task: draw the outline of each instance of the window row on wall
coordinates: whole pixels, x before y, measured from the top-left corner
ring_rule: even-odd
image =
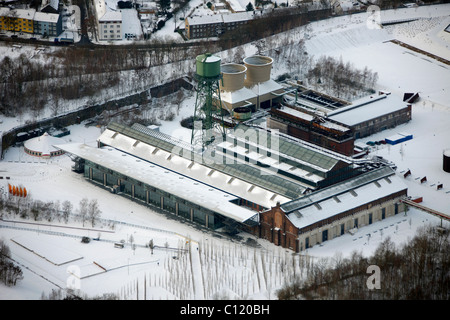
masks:
[[[335,221],[331,224],[310,231],[299,236],[299,240],[300,250],[308,249],[313,246],[340,236],[358,228],[369,225],[378,221],[382,221],[388,217],[398,214],[401,208],[397,202],[393,201],[389,201],[382,206],[368,211],[364,211],[350,215],[340,220]]]
[[[98,183],[106,187],[115,192],[123,194],[151,207],[165,211],[212,229],[216,229],[223,226],[223,218],[214,212],[183,199],[177,197],[169,193],[123,175],[90,162],[86,161],[84,171],[85,178]]]

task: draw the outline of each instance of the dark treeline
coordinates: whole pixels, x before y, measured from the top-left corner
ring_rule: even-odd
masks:
[[[85,47],[72,47],[62,48],[50,54],[39,54],[45,58],[39,60],[31,58],[24,54],[16,58],[12,58],[7,56],[0,60],[0,112],[7,116],[16,116],[22,113],[31,111],[36,117],[48,105],[55,115],[62,111],[67,100],[77,99],[85,97],[90,98],[104,89],[112,88],[118,85],[120,81],[129,85],[131,80],[138,81],[153,76],[147,70],[151,67],[184,60],[197,53],[190,54],[188,48],[168,44],[155,49],[144,49],[137,47],[125,47],[112,50],[105,48],[92,49]],[[134,70],[136,79],[124,80],[120,72]],[[122,88],[123,92],[132,88]]]
[[[329,94],[339,98],[351,99],[358,95],[358,92],[371,92],[372,88],[374,88],[378,79],[378,73],[370,70],[366,67],[364,69],[360,70],[354,67],[350,62],[344,63],[342,59],[336,59],[332,57],[322,56],[316,62],[312,68],[308,71],[306,76],[310,85],[319,86]]]
[[[314,264],[306,280],[292,283],[279,290],[278,299],[326,299],[403,300],[448,300],[450,296],[450,254],[449,231],[444,229],[429,226],[419,229],[416,235],[402,247],[396,247],[390,238],[386,238],[378,247],[372,256],[368,258],[364,257],[361,253],[355,252],[348,258],[344,259],[340,257],[335,258],[331,268],[328,261],[320,261]],[[379,288],[369,288],[366,283],[371,274],[367,272],[369,265],[379,266],[380,272]]]
[[[402,7],[405,2],[406,1],[398,0],[379,0],[378,2],[374,1],[369,1],[369,3],[374,2],[374,4],[378,5],[381,9],[389,9]],[[430,4],[434,4],[449,3],[450,1],[450,0],[421,0],[422,3],[430,5]]]
[[[290,7],[288,8],[273,10],[272,12],[256,18],[247,24],[238,29],[224,33],[220,38],[220,46],[225,49],[274,35],[306,24],[310,21],[326,18],[331,16],[331,9],[326,9],[317,11],[309,12],[308,13],[304,7]]]
[[[23,280],[23,273],[20,267],[16,266],[10,259],[11,253],[9,248],[6,244],[3,239],[0,239],[0,282],[7,286],[13,286],[17,284],[17,281]]]

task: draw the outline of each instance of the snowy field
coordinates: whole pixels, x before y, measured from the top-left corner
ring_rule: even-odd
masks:
[[[302,273],[301,267],[305,261],[322,257],[332,258],[337,254],[348,255],[356,249],[369,256],[379,243],[389,236],[398,245],[413,236],[417,228],[429,223],[438,224],[440,220],[416,209],[410,209],[406,215],[401,214],[359,229],[355,235],[347,234],[314,247],[298,255],[257,238],[261,247],[256,249],[213,235],[101,189],[71,171],[72,160],[65,156],[48,160],[37,159],[24,153],[23,148],[10,147],[0,163],[0,187],[3,193],[7,191],[7,182],[25,186],[32,198],[44,201],[70,200],[76,208],[83,197],[98,200],[103,222],[93,227],[55,222],[50,226],[44,221],[22,220],[9,216],[0,222],[0,235],[9,245],[14,259],[20,264],[24,273],[24,280],[11,289],[0,285],[0,299],[40,299],[42,293],[47,295],[54,289],[70,287],[79,289],[90,297],[107,293],[117,294],[121,299],[213,299],[223,297],[234,299],[275,299],[277,290],[288,280]],[[450,175],[442,170],[443,151],[450,148],[450,67],[387,41],[395,38],[448,58],[448,42],[441,32],[448,24],[450,5],[441,5],[401,11],[401,17],[417,16],[433,18],[432,22],[424,19],[420,31],[417,26],[419,21],[378,30],[369,30],[365,24],[366,15],[347,16],[314,23],[307,28],[311,36],[306,43],[308,53],[315,56],[331,55],[353,63],[357,68],[367,66],[379,74],[379,88],[400,96],[405,92],[419,92],[422,99],[413,105],[411,122],[357,141],[380,140],[399,132],[413,133],[413,139],[395,146],[383,145],[371,148],[371,155],[382,156],[396,163],[399,177],[408,169],[413,174],[405,179],[409,196],[423,196],[425,206],[450,214]],[[68,142],[82,142],[95,146],[102,129],[77,125],[69,127],[71,134],[62,138]],[[179,120],[193,113],[195,97],[186,100],[178,116],[171,122],[161,121],[161,131],[182,138],[187,132],[179,126]],[[274,67],[272,77],[288,72],[285,65]],[[114,248],[114,242],[126,241],[123,249]],[[100,239],[85,243],[81,242],[81,236]],[[152,238],[156,247],[152,252],[146,245]],[[252,45],[245,47],[246,55],[255,53]],[[131,234],[136,246],[135,250],[129,242]],[[419,179],[425,176],[428,182],[421,184]],[[443,189],[436,190],[437,183],[443,183]],[[243,241],[252,236],[241,233]],[[302,36],[303,29],[299,29],[295,34]],[[285,272],[278,272],[283,265]]]

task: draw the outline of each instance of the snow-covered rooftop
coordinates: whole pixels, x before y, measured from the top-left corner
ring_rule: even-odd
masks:
[[[239,197],[268,208],[275,206],[277,202],[283,203],[292,200],[269,189],[265,189],[237,177],[232,176],[218,169],[216,171],[213,166],[208,166],[203,164],[199,161],[192,161],[187,154],[177,155],[179,150],[190,152],[181,148],[168,151],[159,147],[153,146],[144,142],[137,142],[138,140],[112,130],[106,129],[98,139],[102,143],[133,155],[137,157],[178,173],[182,175]],[[220,167],[220,162],[217,167]]]
[[[15,17],[15,18],[33,20],[36,10],[34,9],[14,9],[6,8],[2,7],[1,9],[0,7],[0,16]]]
[[[222,101],[232,104],[235,104],[239,102],[244,102],[251,99],[256,98],[257,96],[254,92],[250,90],[245,87],[241,88],[241,89],[233,91],[226,91],[224,90],[220,92],[220,97]]]
[[[36,12],[34,16],[34,20],[37,21],[44,22],[57,23],[57,22],[59,18],[59,14],[48,13],[42,12]]]
[[[314,116],[301,111],[296,109],[285,106],[277,111],[282,112],[304,120],[307,121],[311,121],[315,118]],[[343,132],[346,132],[350,130],[350,129],[344,126],[328,121],[324,119],[322,123],[320,123],[320,125],[325,127]]]
[[[58,10],[59,4],[59,0],[43,0],[41,6],[43,7],[47,6],[47,5],[52,7],[53,9]]]
[[[223,23],[222,15],[206,15],[202,16],[198,16],[188,17],[187,20],[190,26],[191,25],[212,24],[215,23]]]
[[[42,156],[48,155],[52,152],[57,151],[60,149],[54,147],[54,145],[62,143],[64,141],[60,138],[54,137],[49,135],[48,133],[44,133],[42,136],[36,137],[25,141],[24,146],[29,150],[31,150],[37,152],[42,152]]]
[[[245,11],[245,7],[248,2],[245,4],[243,4],[241,0],[226,0],[226,1],[230,6],[234,12],[241,12]]]
[[[290,163],[295,162],[311,169],[310,175],[313,171],[317,173],[321,172],[325,173],[331,170],[341,161],[349,164],[350,160],[337,156],[328,150],[311,147],[309,144],[299,143],[295,139],[287,138],[283,135],[279,135],[272,131],[271,133],[261,129],[255,128],[251,131],[245,124],[240,124],[233,132],[229,132],[227,136],[236,137],[237,140],[244,141],[250,147],[270,150],[271,154],[277,155],[281,158],[287,159]]]
[[[132,178],[147,184],[208,209],[239,222],[243,222],[253,217],[257,213],[229,202],[237,198],[233,195],[191,178],[155,164],[146,161],[111,147],[97,148],[80,143],[70,144],[58,145],[57,147],[69,153],[90,161],[97,163],[104,167]]]
[[[191,25],[214,24],[217,23],[217,24],[224,23],[226,24],[231,23],[245,21],[253,19],[253,12],[239,12],[237,13],[228,13],[212,14],[208,14],[200,16],[192,16],[187,18],[188,24]]]
[[[402,99],[394,95],[379,94],[381,95],[375,95],[360,99],[350,105],[328,113],[329,118],[344,124],[351,126],[400,110],[407,107],[406,103],[402,101]]]
[[[256,94],[261,96],[262,95],[269,93],[273,93],[284,89],[283,86],[282,86],[275,81],[270,79],[264,82],[262,82],[255,84],[248,88],[251,90]]]
[[[99,19],[104,16],[107,10],[107,9],[106,5],[105,0],[94,0],[94,3],[97,16],[97,19]]]
[[[229,23],[236,22],[245,21],[253,19],[253,12],[240,12],[236,13],[222,14],[223,22],[225,23]]]
[[[118,21],[122,21],[122,12],[118,11],[107,11],[100,19],[99,17],[99,21],[103,22]]]
[[[317,222],[358,207],[390,195],[407,189],[406,184],[387,167],[381,169],[377,172],[369,173],[367,180],[360,176],[352,179],[344,183],[333,186],[333,187],[317,191],[298,200],[295,200],[291,203],[285,204],[284,209],[293,208],[299,208],[290,212],[288,216],[292,223],[298,228],[302,228]],[[374,179],[369,178],[374,175]]]
[[[224,141],[217,146],[227,150],[227,152],[235,153],[241,156],[242,158],[247,157],[251,161],[255,163],[258,162],[269,167],[274,168],[288,172],[292,175],[304,180],[305,181],[310,181],[316,183],[320,181],[324,180],[324,178],[309,171],[302,169],[299,165],[298,167],[287,163],[280,160],[280,155],[275,152],[267,150],[266,153],[260,149],[257,153],[256,147],[248,149],[230,142]],[[299,159],[296,159],[292,157],[289,157],[290,160],[297,161],[301,163],[304,162]],[[323,171],[322,168],[317,167],[316,169],[319,171]],[[305,189],[311,186],[305,184]],[[268,156],[269,152],[272,152],[270,157]]]

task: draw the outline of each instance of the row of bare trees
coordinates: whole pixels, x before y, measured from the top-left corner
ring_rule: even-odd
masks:
[[[23,219],[32,219],[35,221],[60,222],[67,223],[70,221],[77,221],[81,222],[83,226],[88,222],[93,227],[99,220],[102,212],[101,211],[97,199],[92,199],[90,200],[86,198],[81,199],[76,210],[70,200],[59,201],[61,200],[49,201],[35,200],[31,197],[23,198],[10,196],[2,197],[0,195],[0,218],[15,217],[19,217]]]
[[[386,238],[378,247],[372,256],[368,258],[356,251],[347,259],[337,255],[333,260],[323,259],[315,262],[308,275],[307,279],[288,284],[278,291],[278,299],[336,299],[409,300],[448,300],[450,296],[450,252],[449,231],[435,226],[428,226],[419,229],[414,238],[402,247],[397,247],[390,238]],[[380,271],[379,287],[371,288],[367,285],[370,274],[367,270],[369,266],[377,266]]]
[[[351,62],[344,63],[342,59],[338,59],[327,56],[322,56],[317,60],[312,68],[307,72],[307,78],[310,84],[314,84],[314,86],[319,87],[328,93],[339,98],[354,98],[360,91],[369,91],[374,88],[378,80],[378,73],[370,70],[366,67],[362,70],[355,68]]]

